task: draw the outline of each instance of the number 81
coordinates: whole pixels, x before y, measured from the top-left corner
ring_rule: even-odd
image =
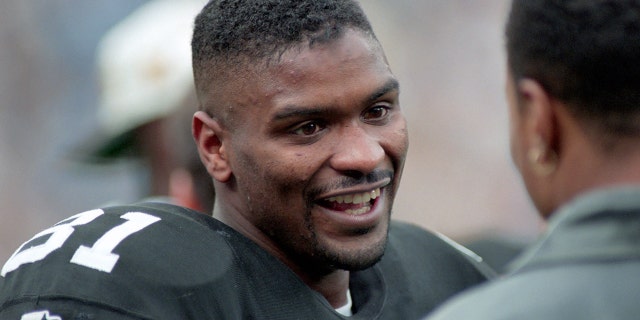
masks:
[[[110,273],[120,257],[112,252],[118,244],[131,235],[160,220],[160,218],[141,212],[129,212],[119,217],[127,221],[107,231],[90,247],[82,245],[76,251],[69,262],[97,270]],[[50,228],[39,233],[25,243],[10,257],[1,270],[0,274],[3,278],[8,273],[17,269],[23,264],[32,263],[42,260],[54,251],[61,247],[74,231],[74,227],[84,225],[104,214],[103,210],[97,209],[78,214],[64,220]],[[46,242],[23,250],[25,245],[36,239],[50,235]]]

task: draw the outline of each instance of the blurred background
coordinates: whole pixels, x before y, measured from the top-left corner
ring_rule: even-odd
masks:
[[[505,70],[502,29],[508,8],[508,0],[471,1],[467,0],[362,0],[363,5],[386,52],[393,70],[401,81],[401,102],[408,119],[410,138],[410,150],[394,212],[395,218],[415,223],[464,243],[470,243],[480,238],[505,238],[518,242],[530,242],[543,228],[509,159],[507,114],[503,88]],[[132,202],[151,194],[149,166],[139,160],[126,158],[103,165],[79,162],[74,157],[77,147],[86,143],[99,126],[98,106],[101,88],[96,62],[97,49],[101,37],[119,21],[146,2],[142,0],[3,0],[0,4],[0,262],[4,262],[17,246],[39,231],[70,215],[112,202]]]

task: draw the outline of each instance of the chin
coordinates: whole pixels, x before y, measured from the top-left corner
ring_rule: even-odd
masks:
[[[350,271],[357,271],[366,269],[374,265],[379,262],[383,255],[384,250],[380,254],[373,257],[369,257],[365,259],[360,259],[352,261],[346,261],[342,265],[336,266],[340,269]]]
[[[365,248],[360,247],[352,249],[343,248],[333,248],[336,250],[322,250],[321,254],[328,263],[336,269],[355,271],[368,268],[380,261],[384,253],[387,240],[386,237],[374,243],[370,244]]]

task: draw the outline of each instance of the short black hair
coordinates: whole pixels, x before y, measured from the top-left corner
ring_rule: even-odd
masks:
[[[285,51],[306,42],[310,46],[340,38],[347,28],[363,31],[375,38],[371,25],[359,4],[353,0],[211,0],[196,18],[192,43],[192,55],[194,75],[198,91],[202,90],[201,86],[209,84],[207,79],[215,77],[219,67],[232,67],[248,63],[267,62],[277,58]]]
[[[626,135],[640,135],[640,0],[513,0],[505,30],[508,61],[514,79],[531,78],[537,81],[554,97],[566,103],[571,113],[585,123],[595,125],[601,133],[615,136]]]

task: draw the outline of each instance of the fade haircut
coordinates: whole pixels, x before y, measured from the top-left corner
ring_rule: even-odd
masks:
[[[515,81],[524,78],[530,78],[539,82],[550,95],[566,103],[570,112],[590,128],[596,128],[599,133],[609,137],[640,136],[640,0],[514,0],[506,26],[506,42],[508,62]]]
[[[359,30],[375,39],[375,35],[365,14],[357,2],[353,0],[211,0],[196,18],[192,43],[192,54],[195,83],[199,95],[205,93],[211,84],[211,80],[229,74],[229,70],[236,70],[249,66],[255,67],[277,61],[285,51],[305,44],[310,47],[340,38],[348,28]]]

